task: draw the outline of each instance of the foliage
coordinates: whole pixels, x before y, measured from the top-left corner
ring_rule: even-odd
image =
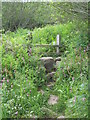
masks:
[[[15,3],[13,2],[3,2],[2,5],[2,15],[3,25],[2,25],[5,30],[8,30],[9,29],[13,31],[17,29],[19,27],[25,28],[29,28],[31,29],[35,28],[35,26],[39,27],[40,26],[48,24],[49,22],[52,23],[55,21],[54,12],[55,10],[54,11],[52,7],[50,7],[50,5],[44,2],[39,3],[37,2],[30,2],[26,3],[18,2],[20,3],[16,2]],[[8,15],[8,18],[5,16]],[[8,8],[8,12],[7,10]],[[52,16],[53,14],[54,16]]]
[[[87,49],[86,47],[83,51],[83,49],[81,46],[79,49],[75,49],[73,50],[73,54],[68,54],[66,58],[63,58],[63,59],[60,64],[58,68],[58,70],[56,74],[57,78],[58,78],[56,84],[55,88],[54,89],[56,93],[57,91],[59,95],[60,93],[60,98],[63,98],[63,102],[66,104],[66,108],[65,113],[66,117],[72,118],[76,117],[74,118],[87,117],[88,115],[88,101],[87,103],[88,99],[88,88],[87,90],[88,86],[88,62]]]
[[[42,27],[48,24],[56,24],[69,22],[73,20],[84,21],[86,21],[88,18],[88,3],[86,2],[76,2],[78,3],[72,2],[70,3],[66,2],[62,3],[64,2],[24,2],[26,3],[20,2],[3,2],[2,5],[2,25],[5,30],[10,30],[14,31],[15,30],[19,27],[25,28],[29,28],[32,29],[36,27]]]
[[[35,114],[38,115],[40,111],[37,111],[40,106],[39,103],[40,99],[42,99],[42,96],[38,93],[37,88],[37,86],[41,86],[43,85],[45,81],[44,78],[45,78],[44,69],[40,68],[40,63],[37,61],[39,60],[38,56],[34,55],[33,50],[34,49],[28,48],[27,34],[28,30],[22,30],[20,29],[15,33],[8,32],[5,36],[5,34],[3,34],[2,47],[2,95],[3,93],[2,102],[2,114],[3,112],[2,116],[3,118],[12,117],[25,117],[25,113],[28,117],[32,117],[34,113]],[[24,47],[23,44],[26,44]],[[37,103],[37,105],[35,104],[33,103]],[[40,104],[42,104],[41,101]],[[40,73],[42,72],[43,74]],[[26,37],[26,41],[25,39]],[[28,98],[28,102],[27,100]]]
[[[67,107],[65,112],[66,112],[67,119],[68,117],[71,118],[79,118],[77,117],[82,118],[88,118],[88,98],[85,97],[85,95],[79,95],[81,96],[76,96],[71,99],[70,98],[67,102]],[[76,102],[75,99],[75,97],[76,98]],[[75,101],[75,104],[74,102]]]
[[[61,113],[65,113],[65,117],[71,118],[69,117],[75,118],[84,117],[88,117],[88,108],[87,110],[88,102],[87,104],[88,96],[88,92],[87,88],[88,84],[88,51],[87,28],[87,22],[82,22],[72,21],[74,22],[69,22],[65,24],[61,24],[55,25],[54,26],[48,25],[42,28],[36,28],[32,31],[27,29],[20,29],[20,27],[17,31],[13,32],[9,32],[11,31],[5,32],[2,36],[2,45],[0,49],[2,49],[2,81],[1,79],[2,85],[2,117],[5,118],[11,117],[12,118],[23,118],[42,117],[49,116],[47,109],[52,109],[48,111],[51,113],[51,114],[57,112],[58,117]],[[39,60],[42,55],[37,54],[41,51],[44,52],[53,51],[53,49],[48,48],[50,49],[44,48],[42,51],[42,48],[37,49],[32,47],[31,44],[41,43],[42,44],[53,44],[56,40],[55,41],[57,33],[61,35],[61,42],[65,47],[66,45],[66,51],[65,49],[63,55],[62,53],[60,64],[57,69],[56,72],[55,76],[56,82],[53,88],[51,89],[47,88],[46,85],[47,82],[45,69],[41,64]],[[50,94],[54,94],[58,96],[59,98],[58,104],[57,104],[53,106],[48,105],[48,101]],[[40,87],[44,90],[44,94],[43,94],[39,91]],[[47,111],[41,112],[41,111],[42,108]],[[32,37],[31,35],[32,32]],[[53,112],[50,111],[52,110]]]
[[[87,23],[81,22],[79,25],[79,22],[75,21],[71,21],[73,22],[69,22],[65,24],[61,24],[50,26],[52,25],[48,25],[42,28],[34,29],[33,33],[32,31],[33,40],[33,44],[39,43],[42,44],[51,44],[55,43],[56,45],[56,37],[58,33],[61,37],[61,41],[60,41],[61,46],[63,45],[66,50],[67,51],[68,51],[72,52],[73,48],[77,47],[78,48],[80,46],[84,47],[85,46],[88,44],[88,34]],[[45,47],[45,52],[47,52],[47,50]],[[55,49],[53,50],[52,48],[51,51],[55,51]],[[61,51],[63,50],[60,47]]]

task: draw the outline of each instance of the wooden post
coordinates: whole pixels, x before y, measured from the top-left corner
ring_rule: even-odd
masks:
[[[57,45],[60,45],[60,37],[58,33],[56,40],[58,41],[56,41]],[[58,55],[60,51],[59,50],[59,46],[58,46],[56,51],[57,53]]]

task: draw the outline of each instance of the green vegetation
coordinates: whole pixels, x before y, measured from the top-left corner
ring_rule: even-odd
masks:
[[[88,34],[87,9],[87,3],[77,3],[45,2],[38,3],[36,2],[25,3],[3,2],[2,7],[2,40],[0,48],[0,57],[1,63],[0,74],[1,79],[0,86],[0,119],[3,118],[58,118],[63,115],[66,118],[88,118],[88,100],[89,96],[88,91],[88,60],[89,62],[88,55],[89,51]],[[58,62],[58,65],[55,64],[52,72],[56,72],[53,77],[54,81],[52,82],[53,86],[49,86],[49,78],[46,76],[48,75],[46,69],[42,63],[41,64],[40,58],[46,56],[51,57],[55,60],[57,56],[61,58],[61,61]],[[56,48],[50,47],[35,47],[36,44],[49,44],[51,45],[56,44],[56,37],[58,33],[61,38],[60,45],[63,47],[60,47],[60,55],[56,55]],[[50,106],[49,101],[51,96],[54,96],[54,99],[57,99],[57,103]]]
[[[20,2],[13,3],[15,2],[3,2],[2,5],[2,25],[5,30],[9,30],[13,31],[20,27],[22,28],[26,28],[33,29],[36,27],[42,27],[48,25],[46,24],[54,25],[52,24],[66,23],[67,21],[71,21],[76,20],[81,22],[83,21],[87,21],[88,17],[88,13],[87,11],[88,7],[88,3],[86,2],[54,2],[28,2],[24,3]]]
[[[38,28],[31,31],[32,33],[32,39],[28,39],[28,34],[30,31],[26,29],[19,29],[15,32],[8,32],[4,34],[3,33],[2,48],[2,91],[3,95],[2,100],[2,117],[5,118],[11,117],[14,118],[18,117],[19,118],[38,117],[51,117],[53,113],[48,114],[48,113],[41,112],[41,108],[45,107],[49,109],[53,110],[53,112],[57,113],[57,116],[64,113],[65,117],[75,118],[82,117],[88,117],[88,107],[87,109],[88,103],[88,89],[87,91],[88,81],[87,79],[88,75],[88,56],[87,58],[88,53],[87,28],[87,23],[83,23],[83,22],[78,25],[74,22],[70,22],[70,23],[51,26],[52,25],[48,25],[42,28]],[[61,38],[61,43],[65,45],[66,49],[63,53],[62,58],[60,65],[59,65],[55,75],[56,82],[52,90],[48,88],[45,85],[46,81],[47,81],[45,77],[45,69],[42,65],[41,69],[39,60],[40,56],[37,51],[37,55],[36,53],[36,49],[32,47],[28,49],[28,44],[33,43],[33,44],[40,43],[51,43],[56,40],[55,39],[55,38],[58,32],[61,35],[62,39]],[[48,105],[48,99],[50,94],[54,94],[59,96],[59,100],[58,104],[52,106]],[[44,91],[44,95],[42,95],[38,90],[40,86]],[[38,50],[42,50],[40,47]],[[45,49],[42,51],[45,52]],[[22,45],[24,44],[25,46]],[[50,47],[48,50],[49,51]]]

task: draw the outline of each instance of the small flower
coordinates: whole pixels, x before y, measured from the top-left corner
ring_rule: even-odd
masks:
[[[72,92],[72,86],[70,89],[70,92]]]
[[[29,52],[28,56],[32,55],[30,54]]]
[[[31,94],[31,89],[30,92]]]
[[[66,74],[64,74],[64,77],[66,77]]]
[[[9,80],[7,78],[7,83],[9,83]]]
[[[13,85],[11,85],[11,88],[13,88]]]
[[[75,95],[73,102],[75,103],[76,101],[76,97]]]
[[[3,80],[0,81],[3,83]]]
[[[16,116],[18,114],[18,110],[15,114]]]
[[[85,53],[85,48],[84,51]]]
[[[27,98],[29,95],[30,94],[27,94]]]
[[[75,102],[76,100],[76,95],[74,98]]]
[[[87,98],[82,98],[83,101],[87,100],[85,99]]]
[[[22,59],[25,65],[25,60],[23,56]]]
[[[5,78],[2,79],[5,80]]]
[[[24,60],[24,57],[21,58]]]
[[[31,52],[31,47],[29,50],[30,55],[32,51]]]
[[[73,82],[74,81],[74,77],[72,77]]]
[[[2,89],[2,82],[0,86],[1,86]]]
[[[25,93],[25,89],[24,87],[24,91]]]

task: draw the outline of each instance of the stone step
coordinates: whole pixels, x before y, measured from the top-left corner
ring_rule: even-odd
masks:
[[[55,57],[55,63],[57,61],[61,61],[61,57],[57,57],[56,59]]]
[[[40,60],[42,64],[46,69],[46,72],[49,73],[56,70],[56,68],[60,65],[61,59],[61,57],[56,57],[55,59],[52,57],[43,57],[41,58],[40,59]],[[56,67],[55,68],[55,66],[56,66]]]
[[[46,69],[47,74],[48,73],[52,71],[53,70],[54,70],[55,61],[54,60],[52,57],[43,57],[41,58],[40,59],[41,63],[43,64]]]
[[[50,99],[49,97],[48,103],[49,105],[53,105],[58,103],[59,97],[55,95],[50,95]]]
[[[52,73],[48,73],[46,76],[46,77],[48,81],[49,82],[53,82],[54,80],[54,76],[56,72],[50,72]]]
[[[56,67],[57,69],[60,65],[61,61],[56,61]]]
[[[63,118],[64,118],[66,117],[62,115],[58,117],[58,119]]]
[[[52,89],[54,86],[55,82],[49,82],[47,85],[48,88]]]

